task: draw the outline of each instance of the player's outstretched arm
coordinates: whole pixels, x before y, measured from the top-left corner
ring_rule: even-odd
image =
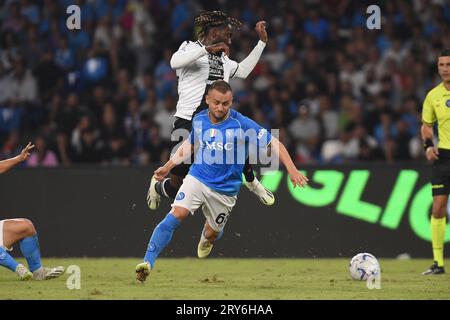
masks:
[[[5,172],[12,168],[14,166],[23,161],[27,160],[30,155],[30,151],[34,148],[34,145],[30,142],[29,142],[26,147],[22,150],[20,154],[15,157],[1,161],[0,162],[0,174]]]
[[[225,43],[221,42],[219,43],[210,45],[205,47],[203,45],[202,47],[188,48],[186,44],[182,45],[179,50],[172,55],[170,63],[172,69],[177,69],[182,68],[188,66],[203,56],[209,53],[216,53],[223,52],[227,55],[229,55],[229,47]]]
[[[277,156],[285,166],[287,170],[290,177],[291,182],[293,183],[294,187],[298,186],[302,187],[307,185],[308,181],[308,178],[298,171],[296,167],[285,146],[276,138],[272,137],[271,144],[270,142],[270,147],[275,156]]]
[[[253,50],[251,52],[243,61],[239,63],[237,70],[234,75],[234,77],[239,78],[246,78],[252,71],[258,62],[262,54],[266,44],[268,40],[268,36],[266,30],[266,21],[259,21],[256,25],[255,29],[259,36],[260,40]]]
[[[182,145],[178,148],[177,152],[167,161],[165,165],[155,170],[154,175],[155,179],[159,181],[163,181],[166,176],[168,175],[172,168],[179,164],[180,164],[191,156],[194,149],[189,139],[184,141]]]

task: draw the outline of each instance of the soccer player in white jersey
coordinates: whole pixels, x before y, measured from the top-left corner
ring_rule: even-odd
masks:
[[[145,281],[150,272],[154,268],[155,260],[170,241],[175,230],[187,217],[201,207],[206,220],[198,246],[198,258],[205,258],[210,254],[213,242],[221,237],[225,225],[236,202],[238,193],[242,183],[241,175],[245,160],[252,146],[258,150],[269,150],[285,165],[294,187],[307,185],[308,179],[297,170],[288,152],[282,143],[254,121],[231,109],[233,98],[231,88],[228,83],[222,80],[217,80],[209,88],[206,99],[209,108],[198,113],[193,120],[193,127],[189,137],[166,164],[155,171],[155,177],[158,181],[162,181],[174,167],[190,157],[195,150],[195,159],[172,205],[172,209],[154,230],[148,245],[144,261],[136,266],[136,279],[141,282]]]
[[[41,263],[40,251],[37,233],[33,224],[29,219],[9,219],[7,220],[0,220],[0,265],[9,269],[17,274],[21,280],[45,280],[59,277],[65,272],[62,266],[53,268],[43,267]],[[28,145],[22,150],[20,154],[12,158],[0,161],[0,174],[10,169],[19,163],[26,160],[29,156],[31,151],[35,146],[28,142]],[[22,264],[20,264],[7,252],[12,250],[12,246],[18,242],[19,243],[21,252],[26,259],[29,268],[28,269]]]
[[[178,90],[179,98],[173,126],[171,150],[173,154],[181,143],[179,139],[185,140],[192,128],[192,119],[195,114],[207,108],[205,97],[209,87],[214,80],[223,80],[227,82],[232,78],[246,78],[251,72],[259,60],[268,39],[265,20],[257,23],[255,29],[259,36],[260,40],[248,56],[239,63],[229,58],[229,49],[233,32],[239,28],[242,23],[220,11],[203,11],[195,20],[195,25],[199,30],[199,40],[194,42],[190,41],[183,42],[178,51],[174,53],[171,59],[171,67],[176,70],[178,78]],[[189,170],[190,164],[182,164],[172,168],[169,179],[159,182],[153,177],[147,194],[148,207],[152,210],[158,208],[161,197],[174,198],[185,177]],[[247,187],[266,205],[273,205],[275,201],[273,193],[265,188],[254,175],[252,167],[247,161],[243,170]]]

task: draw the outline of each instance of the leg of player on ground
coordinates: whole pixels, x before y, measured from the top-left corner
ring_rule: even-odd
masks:
[[[0,221],[0,265],[5,267],[12,271],[17,273],[21,280],[28,280],[32,279],[32,273],[24,266],[16,261],[7,251],[7,249],[11,248],[13,244],[17,241],[12,237],[10,231],[6,230],[5,225],[7,225],[9,220]]]
[[[149,274],[150,270],[154,268],[155,261],[164,248],[168,245],[172,238],[174,232],[181,222],[185,220],[190,214],[189,210],[178,206],[174,206],[173,210],[167,214],[165,218],[160,222],[154,230],[150,239],[144,259],[144,262],[136,266],[136,279],[141,282],[144,282]]]
[[[12,219],[10,220],[5,220],[3,227],[3,243],[6,248],[11,248],[15,243],[19,243],[21,252],[26,259],[29,269],[32,273],[33,280],[44,280],[59,277],[64,273],[64,267],[48,268],[42,266],[41,261],[40,249],[36,230],[32,222],[27,219]],[[17,272],[21,278],[25,277],[26,278],[30,276],[24,266],[19,264]]]

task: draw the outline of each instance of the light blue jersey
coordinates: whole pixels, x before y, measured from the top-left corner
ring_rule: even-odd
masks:
[[[211,123],[209,116],[209,110],[204,110],[196,115],[193,120],[193,126],[189,137],[190,141],[197,149],[195,152],[195,159],[190,168],[189,174],[193,176],[212,189],[220,193],[231,196],[237,195],[242,183],[242,173],[246,159],[253,148],[256,152],[266,148],[270,142],[272,138],[271,134],[265,129],[249,118],[234,110],[230,110],[228,118],[219,123],[215,124]]]

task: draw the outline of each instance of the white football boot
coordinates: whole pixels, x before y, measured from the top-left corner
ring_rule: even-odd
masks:
[[[64,274],[65,270],[63,266],[58,266],[56,267],[42,267],[37,270],[36,269],[33,273],[33,279],[36,280],[47,280],[57,278]]]
[[[213,244],[209,241],[202,235],[200,240],[198,244],[198,251],[197,249],[198,257],[201,258],[206,258],[211,253],[213,246]]]
[[[33,279],[33,274],[22,264],[18,264],[18,265],[16,268],[15,272],[19,277],[21,281],[27,281]]]
[[[259,180],[255,177],[255,179],[251,182],[247,182],[247,181],[244,183],[249,190],[255,194],[256,194],[262,203],[268,206],[272,206],[275,202],[275,198],[272,192],[264,187]]]
[[[161,197],[157,192],[155,188],[157,181],[153,175],[152,177],[149,189],[148,188],[147,199],[147,203],[150,210],[155,210],[159,207],[161,199]]]

